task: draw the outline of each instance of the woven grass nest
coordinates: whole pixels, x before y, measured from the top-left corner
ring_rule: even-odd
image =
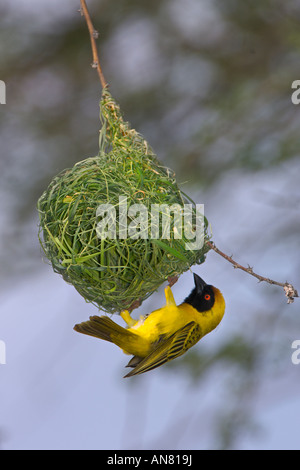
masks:
[[[195,264],[204,262],[206,253],[209,249],[205,242],[200,249],[194,250],[185,249],[189,241],[184,235],[179,239],[175,237],[174,212],[170,212],[170,232],[168,238],[152,239],[149,226],[147,236],[127,237],[121,236],[120,195],[126,201],[128,210],[133,204],[141,204],[150,211],[154,204],[178,204],[182,207],[187,203],[195,205],[177,186],[174,174],[160,164],[156,156],[146,141],[128,123],[124,122],[119,108],[107,89],[103,89],[100,105],[100,114],[103,126],[100,135],[100,150],[96,157],[88,158],[78,163],[72,168],[64,171],[54,178],[38,202],[40,224],[39,239],[46,256],[51,263],[54,271],[62,275],[65,281],[72,284],[85,300],[94,304],[100,309],[108,313],[119,313],[124,309],[131,309],[151,295],[158,287],[170,277],[178,276]],[[98,207],[104,204],[108,204],[115,209],[116,218],[107,229],[111,236],[99,236],[99,216]],[[209,239],[207,222],[204,218],[204,242]],[[127,213],[126,223],[130,226],[133,221]]]

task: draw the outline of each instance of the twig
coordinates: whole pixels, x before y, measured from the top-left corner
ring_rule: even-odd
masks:
[[[270,284],[277,285],[284,288],[285,294],[288,298],[288,303],[292,303],[295,297],[298,297],[298,293],[296,289],[292,285],[287,282],[285,283],[281,283],[268,278],[262,276],[254,272],[251,266],[245,267],[236,262],[232,257],[227,255],[217,248],[215,244],[212,242],[207,241],[206,244],[218,254],[220,255],[232,264],[234,268],[243,270],[244,271],[258,279],[260,283],[263,281]]]
[[[95,29],[92,23],[85,0],[80,0],[81,7],[80,11],[81,13],[85,18],[88,28],[90,36],[91,44],[93,59],[92,67],[97,69],[102,88],[104,88],[108,86],[108,84],[105,79],[102,70],[100,63],[95,39],[97,39],[99,34]]]

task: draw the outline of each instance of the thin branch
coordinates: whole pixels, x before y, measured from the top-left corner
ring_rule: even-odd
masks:
[[[206,244],[218,254],[224,258],[232,264],[234,268],[243,270],[244,271],[258,279],[260,283],[263,281],[270,284],[277,285],[284,288],[285,294],[288,298],[288,303],[292,303],[294,301],[294,297],[298,297],[298,293],[296,289],[292,285],[287,282],[283,283],[264,277],[254,272],[251,266],[245,267],[233,260],[232,256],[227,255],[217,248],[215,244],[212,242],[207,241]]]
[[[108,86],[108,84],[105,79],[102,70],[99,59],[96,43],[96,39],[97,39],[99,35],[98,31],[96,31],[92,23],[87,6],[85,0],[80,0],[81,7],[80,11],[81,13],[85,18],[88,28],[90,36],[91,44],[93,59],[92,67],[97,69],[97,71],[101,84],[102,88],[104,88]]]

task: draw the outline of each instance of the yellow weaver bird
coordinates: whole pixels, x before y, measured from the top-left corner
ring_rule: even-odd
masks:
[[[198,275],[194,274],[195,286],[184,302],[177,306],[170,287],[165,288],[166,305],[159,309],[155,310],[148,315],[141,316],[139,320],[132,319],[128,311],[124,310],[120,314],[128,327],[123,328],[106,316],[91,316],[88,321],[75,325],[75,331],[92,336],[114,343],[122,349],[124,353],[134,355],[126,367],[134,367],[125,377],[129,377],[146,372],[162,365],[167,362],[180,356],[193,346],[204,336],[215,329],[222,319],[225,311],[225,302],[222,294],[216,287],[206,284]]]

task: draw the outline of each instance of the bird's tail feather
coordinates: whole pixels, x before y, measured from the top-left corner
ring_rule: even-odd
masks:
[[[143,343],[143,339],[138,335],[124,328],[116,323],[106,316],[91,316],[89,320],[81,323],[74,326],[74,330],[81,333],[99,338],[114,343],[121,348],[126,352],[130,354],[135,354],[136,348],[141,346],[141,343]]]
[[[111,332],[115,330],[117,325],[109,318],[104,316],[101,317],[97,316],[91,316],[88,321],[83,322],[74,326],[74,330],[81,333],[99,338],[108,341],[112,342],[110,335]]]

